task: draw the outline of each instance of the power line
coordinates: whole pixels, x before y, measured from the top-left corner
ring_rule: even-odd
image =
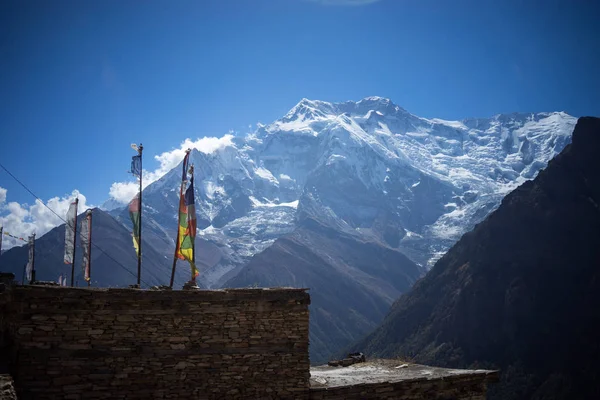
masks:
[[[69,225],[65,219],[64,219],[52,209],[47,205],[45,204],[43,200],[34,193],[23,183],[14,175],[0,162],[0,167],[6,172],[28,192],[35,198],[44,206],[65,223],[65,230]],[[96,244],[92,242],[91,244],[97,249],[118,265],[123,269],[137,279],[137,275],[129,270],[122,264],[111,256]],[[140,281],[147,286],[150,287],[150,285],[146,282],[140,278]]]

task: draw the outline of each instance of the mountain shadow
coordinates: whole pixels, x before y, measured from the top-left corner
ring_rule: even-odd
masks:
[[[380,327],[365,339],[354,346],[371,356],[402,357],[425,363],[451,367],[471,367],[500,368],[502,381],[490,391],[490,399],[585,399],[600,398],[600,208],[600,118],[579,118],[570,144],[534,180],[525,183],[504,198],[499,208],[473,230],[462,237],[409,292],[398,299]]]
[[[310,356],[312,364],[323,363],[337,351],[355,341],[373,329],[381,322],[394,299],[409,288],[422,273],[422,269],[397,250],[382,246],[380,243],[364,241],[360,236],[338,231],[314,219],[305,219],[294,232],[276,240],[274,244],[254,257],[237,275],[226,283],[224,287],[244,287],[254,285],[264,287],[288,286],[309,288],[311,296],[310,317]]]

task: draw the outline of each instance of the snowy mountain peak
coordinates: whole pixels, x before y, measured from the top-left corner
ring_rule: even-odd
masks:
[[[261,125],[246,137],[236,137],[230,145],[220,147],[211,153],[193,152],[190,159],[196,166],[196,204],[199,237],[219,249],[202,274],[203,283],[210,288],[216,286],[236,268],[308,219],[402,251],[422,266],[431,262],[474,224],[480,221],[499,204],[504,194],[531,178],[568,144],[576,119],[564,113],[519,113],[459,121],[421,118],[406,111],[387,98],[371,96],[361,100],[336,103],[303,99],[282,118],[267,125]],[[145,202],[158,212],[152,216],[166,233],[176,220],[181,171],[179,166],[145,189]]]

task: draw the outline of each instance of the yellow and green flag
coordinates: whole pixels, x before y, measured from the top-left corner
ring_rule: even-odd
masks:
[[[178,231],[176,247],[176,257],[189,262],[192,270],[192,279],[199,275],[195,265],[194,243],[196,234],[196,221],[195,204],[194,187],[193,170],[190,184],[184,192],[187,180],[188,165],[189,159],[189,151],[187,151],[183,163],[183,168],[182,181],[180,195],[178,225]]]

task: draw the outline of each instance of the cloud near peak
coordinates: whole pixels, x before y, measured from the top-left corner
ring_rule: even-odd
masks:
[[[194,140],[188,138],[183,141],[178,148],[155,156],[155,160],[159,162],[159,167],[153,171],[143,170],[143,188],[159,179],[181,162],[185,155],[186,149],[195,149],[204,153],[209,154],[214,152],[222,148],[233,145],[233,135],[227,134],[219,138],[217,137],[206,137]],[[110,198],[122,204],[126,204],[137,194],[139,187],[139,183],[135,181],[128,181],[126,182],[114,182],[109,189],[109,194]]]

